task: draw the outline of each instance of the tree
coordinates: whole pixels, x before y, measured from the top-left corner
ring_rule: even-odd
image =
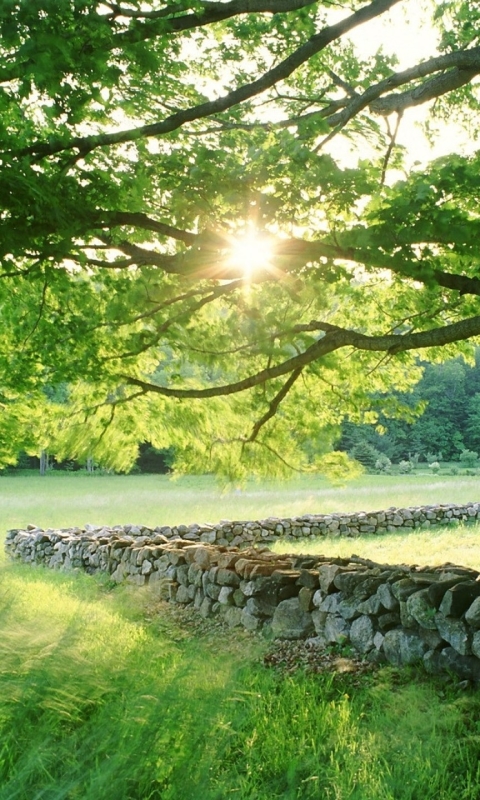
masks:
[[[89,0],[4,0],[0,10],[1,49],[0,298],[2,321],[0,336],[2,464],[13,460],[18,449],[32,450],[32,438],[52,453],[87,458],[128,470],[139,441],[177,449],[180,468],[216,471],[229,476],[343,465],[344,456],[329,453],[342,419],[374,421],[380,411],[371,404],[371,394],[410,389],[420,375],[416,357],[441,359],[460,351],[467,353],[480,330],[478,275],[480,155],[453,153],[428,165],[407,168],[405,148],[397,145],[398,129],[415,105],[425,106],[430,126],[453,114],[467,126],[476,113],[480,54],[477,38],[479,2],[427,2],[421,24],[435,26],[440,38],[437,51],[405,69],[396,69],[395,54],[372,33],[372,53],[360,56],[351,37],[362,26],[364,43],[373,24],[393,11],[418,9],[417,0],[376,0],[344,4],[306,0],[214,0],[97,2]],[[335,148],[342,136],[361,156],[355,166],[345,166]],[[68,385],[68,401],[57,403],[44,388]],[[314,437],[320,442],[313,462],[306,444]],[[391,394],[386,412],[394,416],[399,405]]]

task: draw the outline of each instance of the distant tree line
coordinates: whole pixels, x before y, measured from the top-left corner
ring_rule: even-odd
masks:
[[[381,413],[376,424],[356,424],[348,421],[344,422],[338,448],[352,454],[368,466],[374,466],[375,454],[382,456],[393,463],[425,461],[462,461],[469,467],[468,453],[480,453],[480,347],[475,352],[475,365],[469,365],[460,357],[439,364],[423,363],[423,376],[412,392],[403,394],[399,392],[394,393],[405,407],[413,409],[420,404],[425,405],[422,415],[409,421],[388,418]],[[474,454],[469,460],[475,461]]]

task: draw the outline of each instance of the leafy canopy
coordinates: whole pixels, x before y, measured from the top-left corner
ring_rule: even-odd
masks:
[[[376,23],[394,13],[417,14],[418,0],[331,3],[327,0],[194,0],[102,2],[86,0],[4,0],[0,7],[0,311],[0,465],[13,461],[19,451],[49,447],[60,456],[95,457],[104,464],[128,470],[140,441],[177,448],[179,469],[214,470],[232,480],[250,474],[284,474],[292,469],[318,469],[335,474],[346,468],[345,456],[331,452],[342,420],[375,422],[378,415],[372,396],[410,388],[419,377],[418,356],[439,360],[461,350],[467,354],[480,331],[478,293],[480,155],[461,155],[454,140],[451,154],[426,165],[409,166],[413,154],[396,140],[413,107],[423,105],[429,130],[451,116],[470,126],[478,108],[480,2],[425,2],[413,25],[438,30],[438,48],[400,70],[393,37]],[[381,411],[392,416],[400,411],[393,395]],[[235,241],[250,239],[250,249],[235,257]],[[356,156],[344,161],[345,142]],[[264,261],[254,255],[268,247]]]

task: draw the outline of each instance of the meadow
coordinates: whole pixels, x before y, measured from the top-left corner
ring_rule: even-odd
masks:
[[[329,672],[312,674],[300,669],[291,673],[263,666],[263,655],[272,644],[245,633],[224,633],[213,623],[197,625],[155,600],[147,590],[111,586],[106,579],[52,572],[9,563],[2,554],[0,558],[0,800],[227,800],[317,800],[472,800],[480,795],[480,693],[412,669],[399,671],[387,666],[366,674]],[[395,480],[368,476],[341,490],[311,479],[286,485],[252,485],[241,491],[223,496],[210,478],[189,478],[173,483],[159,476],[88,476],[54,475],[44,477],[0,477],[0,529],[35,522],[44,526],[120,522],[169,523],[349,510],[373,510],[390,506],[477,499],[475,479],[407,476]],[[474,561],[478,528],[456,528],[398,536],[321,541],[323,552],[334,554],[341,548],[386,561],[443,561],[457,540],[461,555],[456,562]]]

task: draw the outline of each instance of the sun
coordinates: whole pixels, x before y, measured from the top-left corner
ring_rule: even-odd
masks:
[[[247,279],[256,271],[268,266],[273,254],[271,245],[267,238],[253,231],[249,231],[242,235],[232,239],[229,249],[229,261],[231,265],[242,270]]]

